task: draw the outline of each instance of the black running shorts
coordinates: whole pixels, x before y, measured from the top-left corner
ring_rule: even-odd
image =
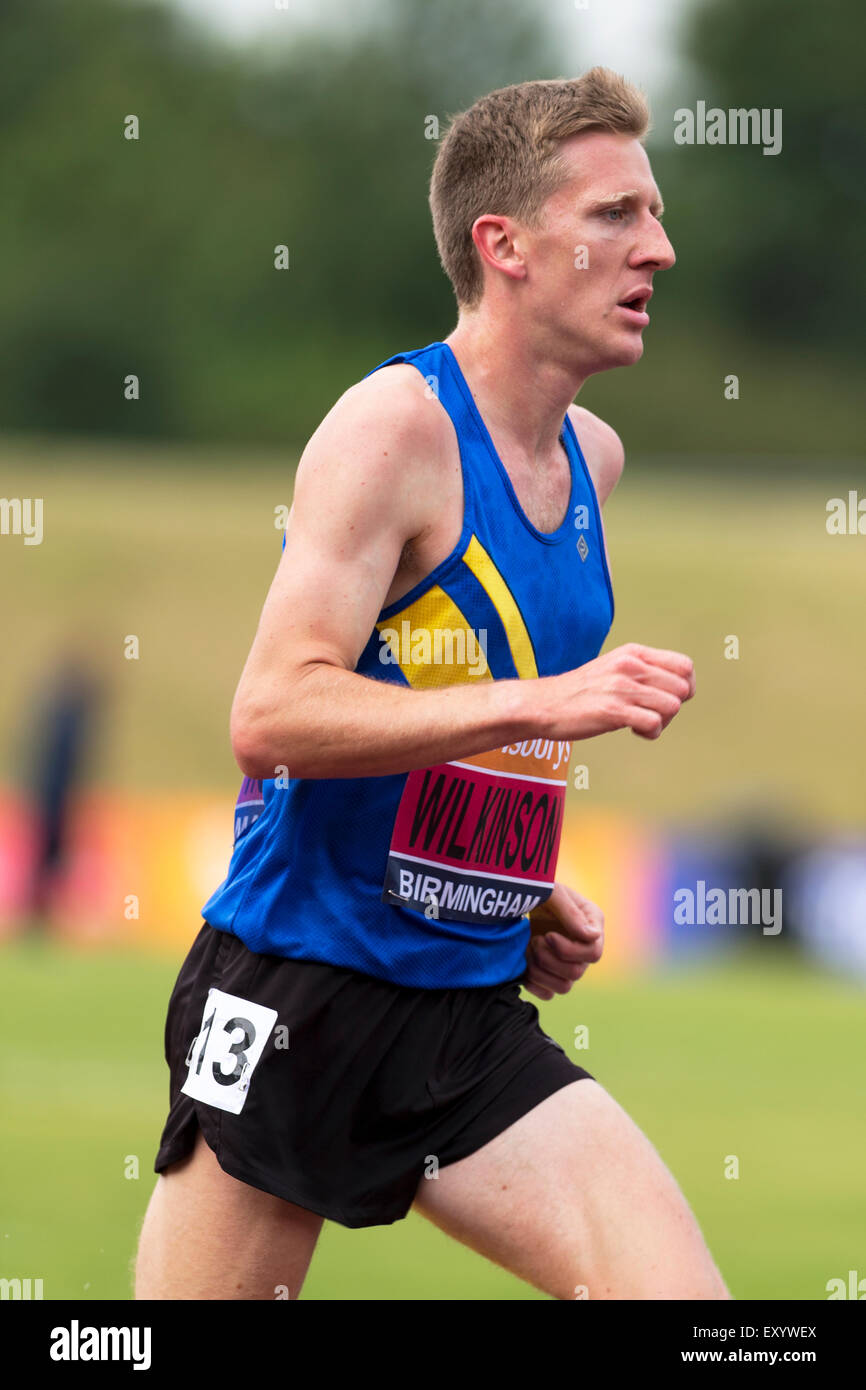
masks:
[[[540,1029],[536,1007],[522,998],[518,981],[487,987],[430,989],[408,988],[329,964],[251,953],[237,937],[203,924],[181,969],[169,1003],[165,1035],[171,1105],[154,1166],[157,1173],[191,1152],[198,1126],[224,1171],[237,1179],[351,1228],[390,1223],[406,1216],[421,1179],[475,1151],[557,1090],[589,1075]]]

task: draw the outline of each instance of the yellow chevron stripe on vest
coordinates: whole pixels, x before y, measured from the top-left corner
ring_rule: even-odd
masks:
[[[376,627],[385,638],[395,663],[399,665],[410,686],[416,689],[427,689],[492,678],[485,654],[474,631],[457,605],[438,585],[432,588],[391,618],[377,622]]]
[[[518,606],[505,581],[492,560],[474,534],[463,557],[464,562],[487,593],[503,624],[516,669],[520,678],[537,678],[538,672],[531,640]]]

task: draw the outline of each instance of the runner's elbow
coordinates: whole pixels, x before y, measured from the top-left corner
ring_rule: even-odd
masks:
[[[230,738],[233,755],[240,770],[248,778],[262,781],[274,778],[292,762],[291,752],[293,741],[289,731],[281,730],[280,749],[276,749],[272,735],[274,722],[273,717],[252,714],[236,706],[232,711],[230,726]]]
[[[236,695],[230,716],[230,738],[233,755],[241,772],[251,779],[264,781],[280,776],[309,778],[324,775],[323,770],[330,760],[322,757],[322,743],[328,743],[319,686],[308,690],[302,687],[303,676],[320,666],[333,670],[331,662],[309,662],[281,676],[278,686],[268,682],[243,684]]]
[[[257,780],[266,780],[275,775],[255,730],[237,722],[233,719],[230,733],[232,752],[238,767],[245,777]]]

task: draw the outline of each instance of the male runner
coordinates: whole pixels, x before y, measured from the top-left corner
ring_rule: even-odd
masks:
[[[682,1193],[654,1148],[603,1087],[544,1034],[519,982],[544,1000],[566,990],[602,952],[602,913],[554,876],[571,742],[625,728],[654,740],[695,691],[692,661],[678,653],[629,643],[599,657],[614,611],[599,509],[620,476],[624,452],[612,428],[571,402],[588,375],[639,361],[654,275],[675,262],[643,142],[649,116],[640,93],[598,67],[577,80],[527,82],[491,93],[453,120],[433,165],[431,203],[437,247],[458,299],[458,323],[447,339],[390,358],[339,397],[300,460],[283,552],[233,704],[230,735],[243,780],[228,877],[203,908],[204,923],[176,982],[165,1031],[173,1101],[155,1166],[160,1175],[143,1226],[136,1273],[138,1298],[297,1298],[324,1218],[352,1227],[394,1222],[413,1206],[449,1233],[557,1299],[729,1298]]]

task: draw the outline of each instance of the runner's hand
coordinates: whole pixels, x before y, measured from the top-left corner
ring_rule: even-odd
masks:
[[[695,692],[695,677],[693,662],[685,654],[629,642],[570,671],[539,680],[537,697],[541,704],[539,724],[550,737],[578,740],[625,728],[646,739],[656,739]]]
[[[604,941],[604,916],[600,908],[575,890],[557,882],[550,897],[531,913],[532,935],[526,951],[527,969],[521,983],[528,992],[543,1000],[568,992],[575,981],[581,978],[589,964],[597,962],[601,957]]]

